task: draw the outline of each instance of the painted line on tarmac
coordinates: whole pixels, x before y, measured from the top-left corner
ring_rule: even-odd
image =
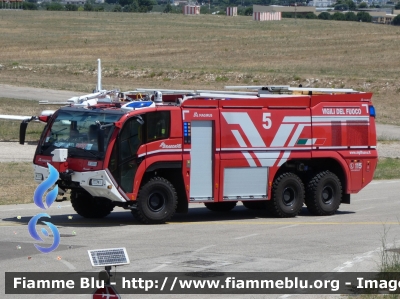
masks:
[[[33,208],[23,208],[7,209],[3,209],[5,210],[0,209],[0,212],[12,211],[23,210],[36,210],[39,208],[35,207],[31,207]],[[72,207],[72,205],[62,205],[64,206],[60,206],[60,210],[61,208]]]
[[[193,251],[192,253],[196,253],[210,248],[213,247],[217,246],[215,245],[207,245],[209,246],[202,247]]]
[[[378,222],[379,221],[361,222],[317,222],[319,223],[311,222],[255,222],[250,222],[234,221],[230,222],[222,221],[215,221],[211,222],[209,221],[199,222],[167,222],[167,224],[172,225],[232,225],[266,225],[279,226],[286,225],[290,226],[295,225],[397,225],[400,223],[398,221]],[[58,227],[68,227],[78,225],[90,227],[103,226],[118,226],[122,224],[131,225],[137,225],[136,223],[106,222],[95,222],[97,223],[89,222],[88,223],[82,222],[63,222],[54,224]],[[28,225],[24,223],[10,222],[4,223],[0,222],[0,227],[8,227]],[[326,219],[328,217],[322,217],[322,219]],[[215,246],[214,244],[209,246]]]
[[[382,197],[378,198],[368,198],[360,199],[356,199],[356,201],[362,201],[377,200],[384,200],[390,198],[388,197]]]
[[[400,180],[391,180],[381,181],[377,180],[375,181],[374,181],[368,184],[369,185],[375,185],[385,183],[390,183],[388,184],[396,183],[400,183]]]
[[[344,262],[341,266],[335,268],[333,271],[338,272],[344,272],[350,268],[351,268],[356,264],[360,263],[367,259],[372,258],[374,254],[380,252],[381,248],[377,248],[377,249],[362,254],[353,258],[352,260]]]
[[[291,225],[278,228],[279,229],[284,229],[294,227],[299,226],[299,224],[293,224],[295,225]]]
[[[148,271],[149,272],[155,272],[167,266],[168,266],[169,263],[166,263],[162,264]]]
[[[236,240],[242,239],[250,237],[260,235],[258,234],[252,234],[244,236],[233,238]]]
[[[215,221],[211,222],[168,222],[168,224],[175,225],[216,225],[214,224],[223,225],[227,224],[232,225],[293,225],[293,222],[234,222],[236,221],[228,222],[224,222]],[[391,221],[389,222],[321,222],[317,223],[313,222],[298,222],[294,224],[301,225],[386,225],[399,224],[399,222]]]
[[[61,262],[69,268],[69,269],[74,270],[77,268],[69,262],[65,260],[61,259],[59,261]]]
[[[27,223],[11,222],[4,223],[0,222],[0,227],[9,227],[20,226],[27,225]]]
[[[328,218],[326,217],[332,218],[336,216],[337,215],[331,215],[329,216],[325,216],[314,219],[313,221],[318,221],[325,220]]]

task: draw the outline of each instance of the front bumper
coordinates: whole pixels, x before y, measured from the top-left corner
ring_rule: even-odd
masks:
[[[100,170],[98,171],[78,172],[74,172],[70,174],[70,182],[73,182],[75,187],[81,187],[94,197],[101,197],[110,199],[111,201],[120,202],[125,202],[127,201],[120,193],[114,181],[110,176],[106,170]],[[34,176],[35,182],[40,183],[47,179],[49,175],[49,171],[47,167],[40,166],[33,164],[34,172]]]

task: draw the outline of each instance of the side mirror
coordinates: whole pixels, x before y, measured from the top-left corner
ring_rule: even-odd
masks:
[[[25,121],[21,122],[20,126],[19,135],[19,142],[22,146],[25,142],[25,139],[27,127],[28,125],[28,121],[24,120]]]

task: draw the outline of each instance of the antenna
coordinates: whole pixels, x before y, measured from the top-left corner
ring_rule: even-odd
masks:
[[[97,86],[97,91],[98,91],[102,90],[101,79],[102,79],[101,76],[101,59],[96,60],[98,61],[98,73],[97,71],[98,75]]]

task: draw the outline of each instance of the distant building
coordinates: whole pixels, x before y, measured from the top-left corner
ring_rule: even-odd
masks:
[[[286,12],[293,13],[295,12],[300,14],[315,13],[316,13],[316,8],[312,6],[296,6],[298,7],[292,6],[281,6],[273,5],[269,6],[253,5],[253,12],[282,12],[280,13]]]
[[[308,3],[309,6],[320,7],[328,7],[333,5],[338,1],[334,0],[313,0]]]
[[[227,7],[226,10],[226,15],[229,16],[237,16],[237,7]]]
[[[258,21],[280,21],[281,19],[281,12],[254,12],[253,10],[253,20]]]
[[[200,6],[194,5],[187,5],[183,7],[183,14],[186,15],[199,15],[200,13]]]
[[[22,9],[22,6],[23,0],[0,0],[0,9]]]
[[[175,6],[183,6],[188,5],[189,2],[184,0],[176,0],[178,1],[174,1],[173,4]]]
[[[373,12],[367,12],[371,15],[372,19],[372,22],[382,24],[391,24],[393,20],[397,15],[398,14],[386,14],[386,12],[377,12],[371,11]]]
[[[70,4],[79,6],[80,5],[84,5],[86,2],[86,0],[62,0],[61,4],[62,2],[65,6],[65,4]]]

